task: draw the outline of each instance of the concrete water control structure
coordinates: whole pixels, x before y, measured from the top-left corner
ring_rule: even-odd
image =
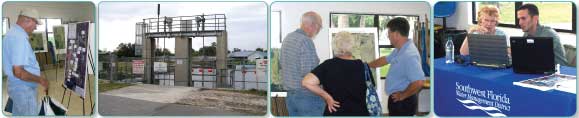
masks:
[[[174,86],[192,86],[191,75],[191,41],[198,37],[216,37],[216,63],[213,68],[217,70],[216,83],[217,87],[221,87],[226,86],[227,68],[227,43],[226,18],[225,14],[204,14],[202,15],[166,17],[147,18],[140,22],[136,23],[136,48],[135,52],[143,55],[142,56],[143,60],[145,60],[144,75],[145,82],[149,84],[154,84],[155,77],[154,74],[154,64],[156,56],[155,51],[157,45],[156,41],[160,39],[175,39],[175,59]]]

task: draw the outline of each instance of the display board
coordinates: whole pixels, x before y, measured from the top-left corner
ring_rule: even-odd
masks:
[[[71,90],[75,93],[84,98],[85,94],[85,88],[87,76],[86,70],[87,72],[87,48],[89,32],[89,28],[90,22],[81,22],[79,23],[72,23],[68,24],[68,35],[66,48],[65,73],[65,80],[64,84],[66,88]]]

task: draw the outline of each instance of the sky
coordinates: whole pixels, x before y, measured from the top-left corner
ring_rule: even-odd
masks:
[[[137,22],[142,22],[142,19],[149,18],[157,18],[157,4],[161,4],[160,17],[189,16],[205,14],[225,14],[226,18],[227,31],[228,35],[228,51],[237,48],[244,50],[254,50],[257,48],[267,49],[267,5],[263,2],[103,2],[99,4],[98,24],[99,42],[99,50],[113,51],[121,43],[134,43],[135,39],[135,27]],[[159,40],[159,48],[163,48],[163,42],[165,42],[165,47],[174,52],[174,39],[166,39],[164,40]],[[201,38],[196,38],[192,40],[192,48],[198,50],[203,44]],[[209,46],[211,42],[215,42],[217,38],[211,37],[205,37],[205,46]]]

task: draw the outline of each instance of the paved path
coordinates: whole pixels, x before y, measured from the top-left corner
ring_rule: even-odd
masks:
[[[236,116],[243,115],[247,115],[244,113],[242,113],[212,108],[205,108],[188,105],[184,105],[171,103],[164,103],[141,100],[115,96],[103,94],[99,94],[99,113],[104,116],[111,115],[136,116],[147,116],[151,115],[160,116],[189,116],[193,115],[197,116],[202,115],[221,115],[226,116],[231,115]]]
[[[221,109],[216,107],[208,107],[192,105],[180,103],[181,100],[189,97],[191,93],[198,93],[201,89],[191,87],[169,86],[150,85],[146,84],[140,84],[127,87],[102,93],[99,93],[98,104],[99,113],[102,115],[142,116],[145,115],[170,116],[197,116],[201,115],[210,116],[237,116],[252,115],[252,114],[239,111],[233,111],[225,109]]]

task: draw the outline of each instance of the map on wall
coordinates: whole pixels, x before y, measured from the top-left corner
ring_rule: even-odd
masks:
[[[65,72],[65,79],[64,86],[80,96],[84,99],[85,93],[85,88],[87,76],[87,47],[89,32],[89,22],[83,22],[79,23],[74,23],[68,24],[68,36],[66,49]]]
[[[354,39],[354,45],[352,50],[352,54],[355,59],[359,59],[363,61],[364,62],[370,62],[378,58],[378,36],[377,29],[375,28],[330,28],[329,40],[329,44],[330,50],[333,50],[332,44],[333,38],[338,32],[345,31],[351,33]],[[372,69],[372,73],[373,73],[375,79],[380,77],[377,69]],[[330,51],[330,57],[333,57],[333,51]]]

